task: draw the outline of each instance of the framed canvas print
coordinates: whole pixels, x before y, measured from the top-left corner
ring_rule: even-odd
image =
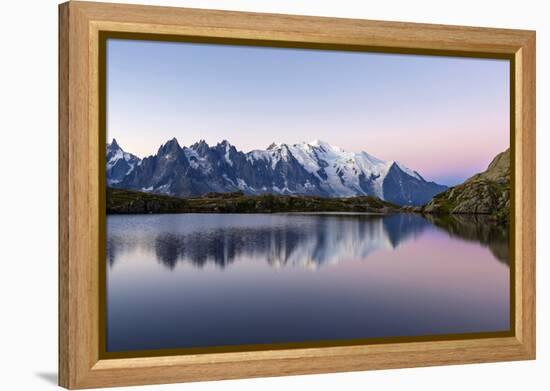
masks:
[[[64,388],[85,388],[528,359],[535,359],[535,32],[527,31],[81,2],[60,4],[59,185],[60,192],[59,379]]]

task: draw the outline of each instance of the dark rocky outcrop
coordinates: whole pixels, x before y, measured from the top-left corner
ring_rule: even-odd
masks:
[[[453,187],[444,192],[437,195],[420,210],[424,213],[443,214],[480,214],[489,215],[497,220],[506,222],[509,221],[510,205],[510,153],[509,149],[495,157],[488,167],[486,171],[475,175],[467,180],[462,184]]]

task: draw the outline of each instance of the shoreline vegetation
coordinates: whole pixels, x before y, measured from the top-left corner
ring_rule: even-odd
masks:
[[[496,222],[505,223],[509,221],[507,214],[501,210],[495,211],[488,210],[465,212],[453,212],[448,209],[438,210],[432,210],[426,207],[399,206],[371,196],[363,196],[344,198],[332,198],[308,196],[286,195],[275,195],[269,194],[250,196],[241,192],[221,193],[209,193],[199,197],[181,198],[158,194],[127,190],[108,187],[106,205],[107,215],[126,214],[156,214],[179,213],[267,213],[316,212],[355,212],[388,215],[399,213],[412,213],[426,216],[465,215],[479,215]]]
[[[401,212],[401,207],[371,196],[362,196],[346,198],[334,198],[310,196],[265,194],[261,195],[246,195],[241,192],[217,193],[209,193],[199,197],[181,198],[158,194],[111,188],[107,188],[107,214],[145,214],[168,213],[273,213],[296,212],[361,212],[366,213],[389,214]]]

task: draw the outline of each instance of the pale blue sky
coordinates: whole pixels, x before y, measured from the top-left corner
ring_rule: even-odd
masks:
[[[272,141],[291,143],[320,139],[351,151],[363,150],[384,160],[397,160],[421,173],[425,178],[446,184],[454,184],[485,168],[494,156],[509,146],[509,61],[478,59],[238,46],[120,40],[109,39],[107,49],[107,136],[109,140],[114,137],[124,149],[141,157],[155,153],[159,146],[174,136],[183,145],[189,145],[203,138],[212,145],[226,138],[240,150],[265,149]]]

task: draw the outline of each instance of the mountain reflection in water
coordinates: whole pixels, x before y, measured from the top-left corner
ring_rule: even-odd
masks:
[[[387,216],[331,214],[287,214],[253,215],[187,214],[188,215],[109,216],[107,247],[107,257],[111,266],[116,262],[118,253],[132,251],[139,247],[154,252],[156,259],[172,271],[181,262],[187,262],[200,268],[211,263],[224,269],[240,258],[262,260],[274,267],[283,267],[289,265],[315,268],[327,264],[333,264],[349,259],[366,258],[375,251],[395,249],[408,240],[413,240],[429,228],[444,231],[451,237],[465,241],[476,242],[489,248],[494,257],[504,263],[509,264],[509,244],[508,227],[496,224],[485,216],[469,216],[463,215],[439,217],[435,216],[422,217],[414,214],[400,214]],[[132,220],[140,221],[136,226]]]

